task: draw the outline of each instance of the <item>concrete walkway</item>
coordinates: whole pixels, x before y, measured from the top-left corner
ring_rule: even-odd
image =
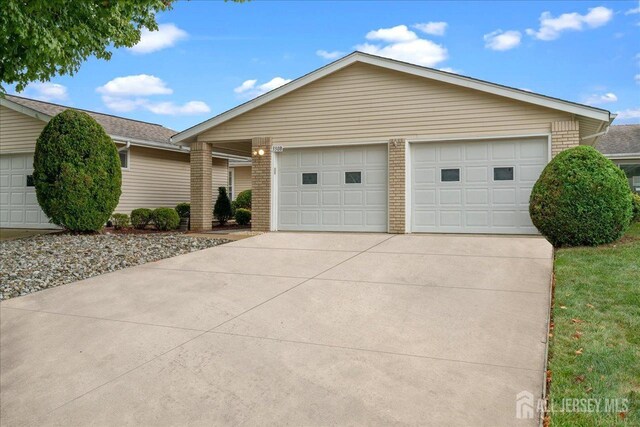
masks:
[[[544,239],[527,237],[357,234],[268,233],[229,244],[104,275],[1,303],[0,424],[5,425],[282,425],[376,425],[397,424],[498,426],[536,425],[537,420],[516,420],[516,394],[527,390],[537,396],[542,394],[553,249]]]

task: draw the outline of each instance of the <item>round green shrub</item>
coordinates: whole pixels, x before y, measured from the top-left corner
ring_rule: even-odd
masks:
[[[152,211],[152,220],[154,224],[157,229],[162,231],[173,230],[177,228],[180,222],[180,218],[178,214],[175,209],[171,208],[158,208]]]
[[[227,194],[225,187],[219,187],[219,194],[214,206],[213,214],[222,226],[232,217],[232,210],[231,203]]]
[[[118,213],[114,213],[112,216],[112,223],[115,230],[118,230],[129,227],[130,223],[128,214]]]
[[[242,208],[246,209],[251,210],[251,199],[252,194],[250,188],[249,190],[245,190],[239,193],[236,198],[235,203],[236,210],[238,208]]]
[[[147,208],[137,208],[139,209],[134,209],[131,213],[130,219],[132,224],[134,228],[139,229],[145,229],[148,224],[152,221],[152,210]]]
[[[251,211],[247,209],[242,208],[238,208],[235,212],[235,219],[237,224],[240,225],[246,225],[250,223],[251,217]]]
[[[175,209],[178,214],[180,218],[189,218],[190,216],[190,203],[184,202],[176,205]]]
[[[632,197],[633,207],[633,221],[640,222],[640,194],[633,193]]]
[[[622,170],[592,147],[586,146],[579,146],[560,153],[546,166],[533,188],[530,199],[530,215],[533,223],[544,236],[555,246],[597,245],[612,242],[621,237],[629,226],[631,215],[631,196],[626,178]]]
[[[40,206],[51,222],[67,229],[77,231],[95,231],[100,229],[110,218],[118,203],[121,193],[121,166],[116,146],[100,125],[88,114],[73,110],[66,110],[51,119],[40,135],[36,143],[33,174],[37,199]]]

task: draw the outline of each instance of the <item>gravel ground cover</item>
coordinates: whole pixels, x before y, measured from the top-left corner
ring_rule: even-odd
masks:
[[[227,240],[211,237],[193,237],[180,233],[160,233],[156,234],[106,234],[84,235],[58,234],[45,235],[29,238],[0,242],[0,300],[23,295],[121,269],[216,246],[227,242]]]

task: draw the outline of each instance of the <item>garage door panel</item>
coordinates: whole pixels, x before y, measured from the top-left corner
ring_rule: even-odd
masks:
[[[10,204],[13,206],[20,206],[24,205],[24,199],[25,193],[16,192],[12,192],[11,195],[10,200]]]
[[[363,146],[289,149],[278,155],[278,230],[334,231],[387,231],[387,146],[382,144],[374,146]],[[302,173],[318,173],[318,184],[302,184]],[[294,204],[295,198],[288,194],[297,194],[300,205]],[[319,164],[314,164],[314,159],[319,159]]]
[[[529,139],[492,141],[488,140],[450,143],[416,143],[411,145],[411,230],[417,232],[504,233],[538,233],[529,220],[528,203],[532,187],[546,164],[548,143],[546,138]],[[460,169],[459,180],[441,182],[442,169]],[[506,171],[501,171],[503,180],[494,180],[494,169],[498,167],[513,168],[513,180]]]

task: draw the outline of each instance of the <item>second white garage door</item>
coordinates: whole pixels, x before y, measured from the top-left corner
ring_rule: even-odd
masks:
[[[278,230],[387,232],[387,146],[382,144],[367,146],[290,149],[278,154],[278,210],[277,214]]]
[[[411,228],[413,232],[490,233],[533,234],[537,232],[530,219],[528,209],[529,196],[532,188],[547,162],[548,156],[548,143],[546,138],[535,139],[426,143],[412,144],[411,159]]]

